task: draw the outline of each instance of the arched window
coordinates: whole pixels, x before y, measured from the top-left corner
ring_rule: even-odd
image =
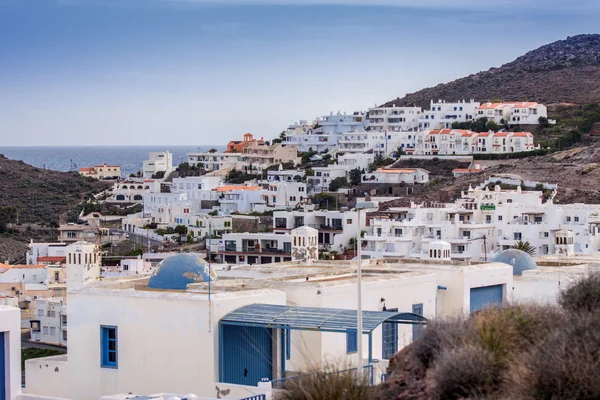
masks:
[[[128,189],[130,188],[126,185],[124,185],[123,184],[122,189]]]
[[[116,198],[117,201],[123,201],[125,200],[125,196],[123,195],[117,195]]]
[[[136,196],[135,194],[133,199],[137,201],[137,200],[141,200],[139,201],[143,200],[143,196],[138,194]]]

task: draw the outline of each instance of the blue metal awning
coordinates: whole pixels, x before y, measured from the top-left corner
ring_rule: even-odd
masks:
[[[250,326],[256,327],[290,329],[295,330],[307,330],[329,332],[346,332],[350,330],[357,330],[357,310],[303,307],[267,304],[252,304],[240,308],[225,315],[219,322],[223,325]],[[424,324],[428,321],[423,317],[413,313],[386,311],[363,311],[363,334],[370,333],[384,322],[403,324]]]

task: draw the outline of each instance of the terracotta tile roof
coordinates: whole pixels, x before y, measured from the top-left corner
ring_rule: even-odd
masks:
[[[11,265],[0,263],[0,268],[8,270],[13,269],[34,269],[32,268],[38,269],[42,269],[48,267],[45,265],[34,264],[28,265]]]
[[[506,103],[509,104],[515,108],[530,108],[537,107],[541,104],[539,104],[535,102],[516,102],[512,103]]]
[[[233,185],[225,185],[227,186],[223,186],[213,189],[214,190],[218,192],[237,191],[235,190],[248,191],[252,191],[256,190],[261,189],[261,186],[253,186]]]
[[[510,134],[507,132],[498,132],[493,135],[495,137],[506,137]]]
[[[512,135],[515,137],[527,137],[533,135],[529,132],[516,132]]]
[[[482,133],[478,133],[477,136],[478,137],[487,137],[491,134],[488,132],[480,132]]]
[[[484,103],[477,108],[480,109],[488,109],[505,108],[510,107],[510,105],[506,103]]]
[[[78,170],[81,172],[93,172],[95,171],[94,168],[86,167],[82,167]]]

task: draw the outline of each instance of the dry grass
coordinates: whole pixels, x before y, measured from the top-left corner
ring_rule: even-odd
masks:
[[[600,273],[594,273],[587,277],[581,279],[575,283],[562,293],[560,301],[561,306],[568,311],[575,312],[591,312],[600,311]]]

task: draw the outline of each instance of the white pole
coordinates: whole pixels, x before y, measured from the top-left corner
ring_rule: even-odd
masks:
[[[357,289],[357,337],[357,374],[361,375],[362,373],[363,360],[362,341],[363,322],[362,309],[362,300],[361,277],[361,237],[360,214],[360,210],[358,207],[357,212],[357,223],[358,227],[357,238]]]

